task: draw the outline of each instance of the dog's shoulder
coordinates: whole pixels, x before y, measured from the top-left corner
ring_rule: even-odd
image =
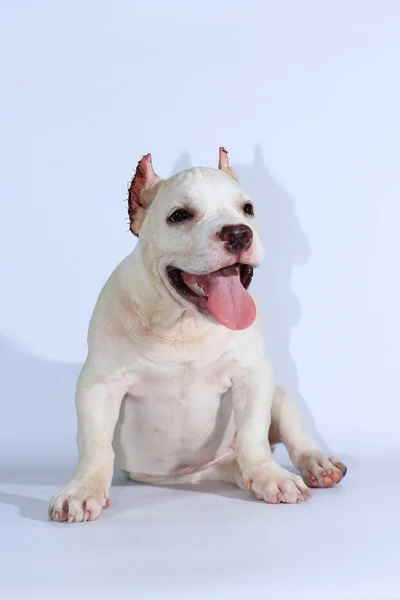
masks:
[[[133,255],[129,255],[120,262],[108,278],[99,295],[89,324],[88,337],[89,348],[101,344],[104,348],[104,343],[108,341],[114,345],[125,340],[131,340],[140,333],[141,323],[141,315],[135,303],[129,286],[130,282],[128,275]]]

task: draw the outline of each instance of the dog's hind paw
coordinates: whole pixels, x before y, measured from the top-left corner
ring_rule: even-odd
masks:
[[[303,454],[300,458],[297,465],[301,473],[303,478],[307,485],[314,488],[331,487],[339,483],[346,474],[348,468],[339,459],[334,456],[329,456],[319,450],[313,450]]]

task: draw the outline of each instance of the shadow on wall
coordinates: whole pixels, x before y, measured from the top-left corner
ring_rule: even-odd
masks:
[[[290,352],[290,336],[292,328],[298,324],[303,313],[299,301],[291,288],[291,280],[293,269],[306,263],[310,255],[309,242],[297,218],[294,200],[273,177],[265,164],[261,148],[256,146],[252,164],[235,164],[232,158],[231,163],[242,187],[255,200],[257,213],[261,225],[266,253],[265,261],[255,276],[251,288],[263,311],[267,351],[273,365],[276,381],[290,393],[299,407],[309,430],[322,446],[327,447],[316,430],[314,422],[306,403],[300,394],[297,368]],[[186,151],[176,160],[172,174],[192,166],[190,154]]]
[[[7,468],[34,465],[70,465],[76,461],[76,422],[74,402],[75,385],[81,365],[58,364],[38,358],[23,351],[4,337],[0,340],[0,396],[3,408],[3,429],[0,442],[0,466]],[[241,184],[255,200],[262,228],[266,250],[266,260],[254,278],[253,287],[254,293],[259,299],[264,314],[267,349],[275,370],[276,380],[288,390],[299,405],[311,433],[322,443],[306,405],[300,395],[297,370],[290,352],[290,333],[301,317],[301,306],[290,286],[293,268],[306,262],[309,256],[309,244],[296,216],[294,200],[273,178],[264,163],[261,149],[256,149],[252,165],[233,164]],[[191,167],[190,154],[186,152],[175,162],[173,173]]]
[[[55,363],[35,356],[24,350],[5,337],[0,337],[0,396],[2,408],[2,424],[0,440],[0,465],[3,469],[36,467],[40,465],[70,465],[76,459],[76,422],[74,401],[75,387],[80,368],[80,364],[69,364]]]
[[[300,321],[302,314],[301,306],[291,287],[291,279],[294,268],[305,264],[310,253],[308,240],[297,219],[294,199],[274,180],[264,163],[261,148],[256,148],[252,166],[234,165],[240,183],[255,201],[257,214],[261,226],[265,248],[265,260],[254,280],[254,292],[260,302],[263,311],[267,350],[273,364],[277,382],[285,387],[292,394],[298,393],[298,379],[296,366],[290,353],[290,332]]]
[[[285,387],[300,407],[308,427],[316,434],[312,418],[299,392],[299,384],[297,368],[290,352],[290,331],[301,321],[302,309],[298,299],[291,288],[291,279],[294,268],[306,264],[310,254],[309,242],[297,218],[295,201],[283,187],[273,178],[264,161],[261,148],[256,147],[252,165],[232,164],[242,187],[255,199],[257,215],[261,226],[265,248],[265,261],[256,274],[252,285],[254,294],[259,300],[263,312],[267,352],[272,362],[277,383]]]

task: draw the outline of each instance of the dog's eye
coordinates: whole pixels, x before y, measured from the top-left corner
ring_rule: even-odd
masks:
[[[246,203],[243,208],[244,213],[245,213],[249,215],[254,215],[254,209],[251,203]]]
[[[184,209],[177,209],[172,213],[168,219],[169,222],[174,223],[178,223],[192,218],[192,216],[189,212]]]

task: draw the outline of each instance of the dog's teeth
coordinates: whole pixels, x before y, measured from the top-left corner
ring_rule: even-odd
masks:
[[[203,286],[200,285],[196,282],[195,281],[193,285],[193,289],[198,295],[202,295],[205,296],[206,294],[205,290],[204,290]]]

